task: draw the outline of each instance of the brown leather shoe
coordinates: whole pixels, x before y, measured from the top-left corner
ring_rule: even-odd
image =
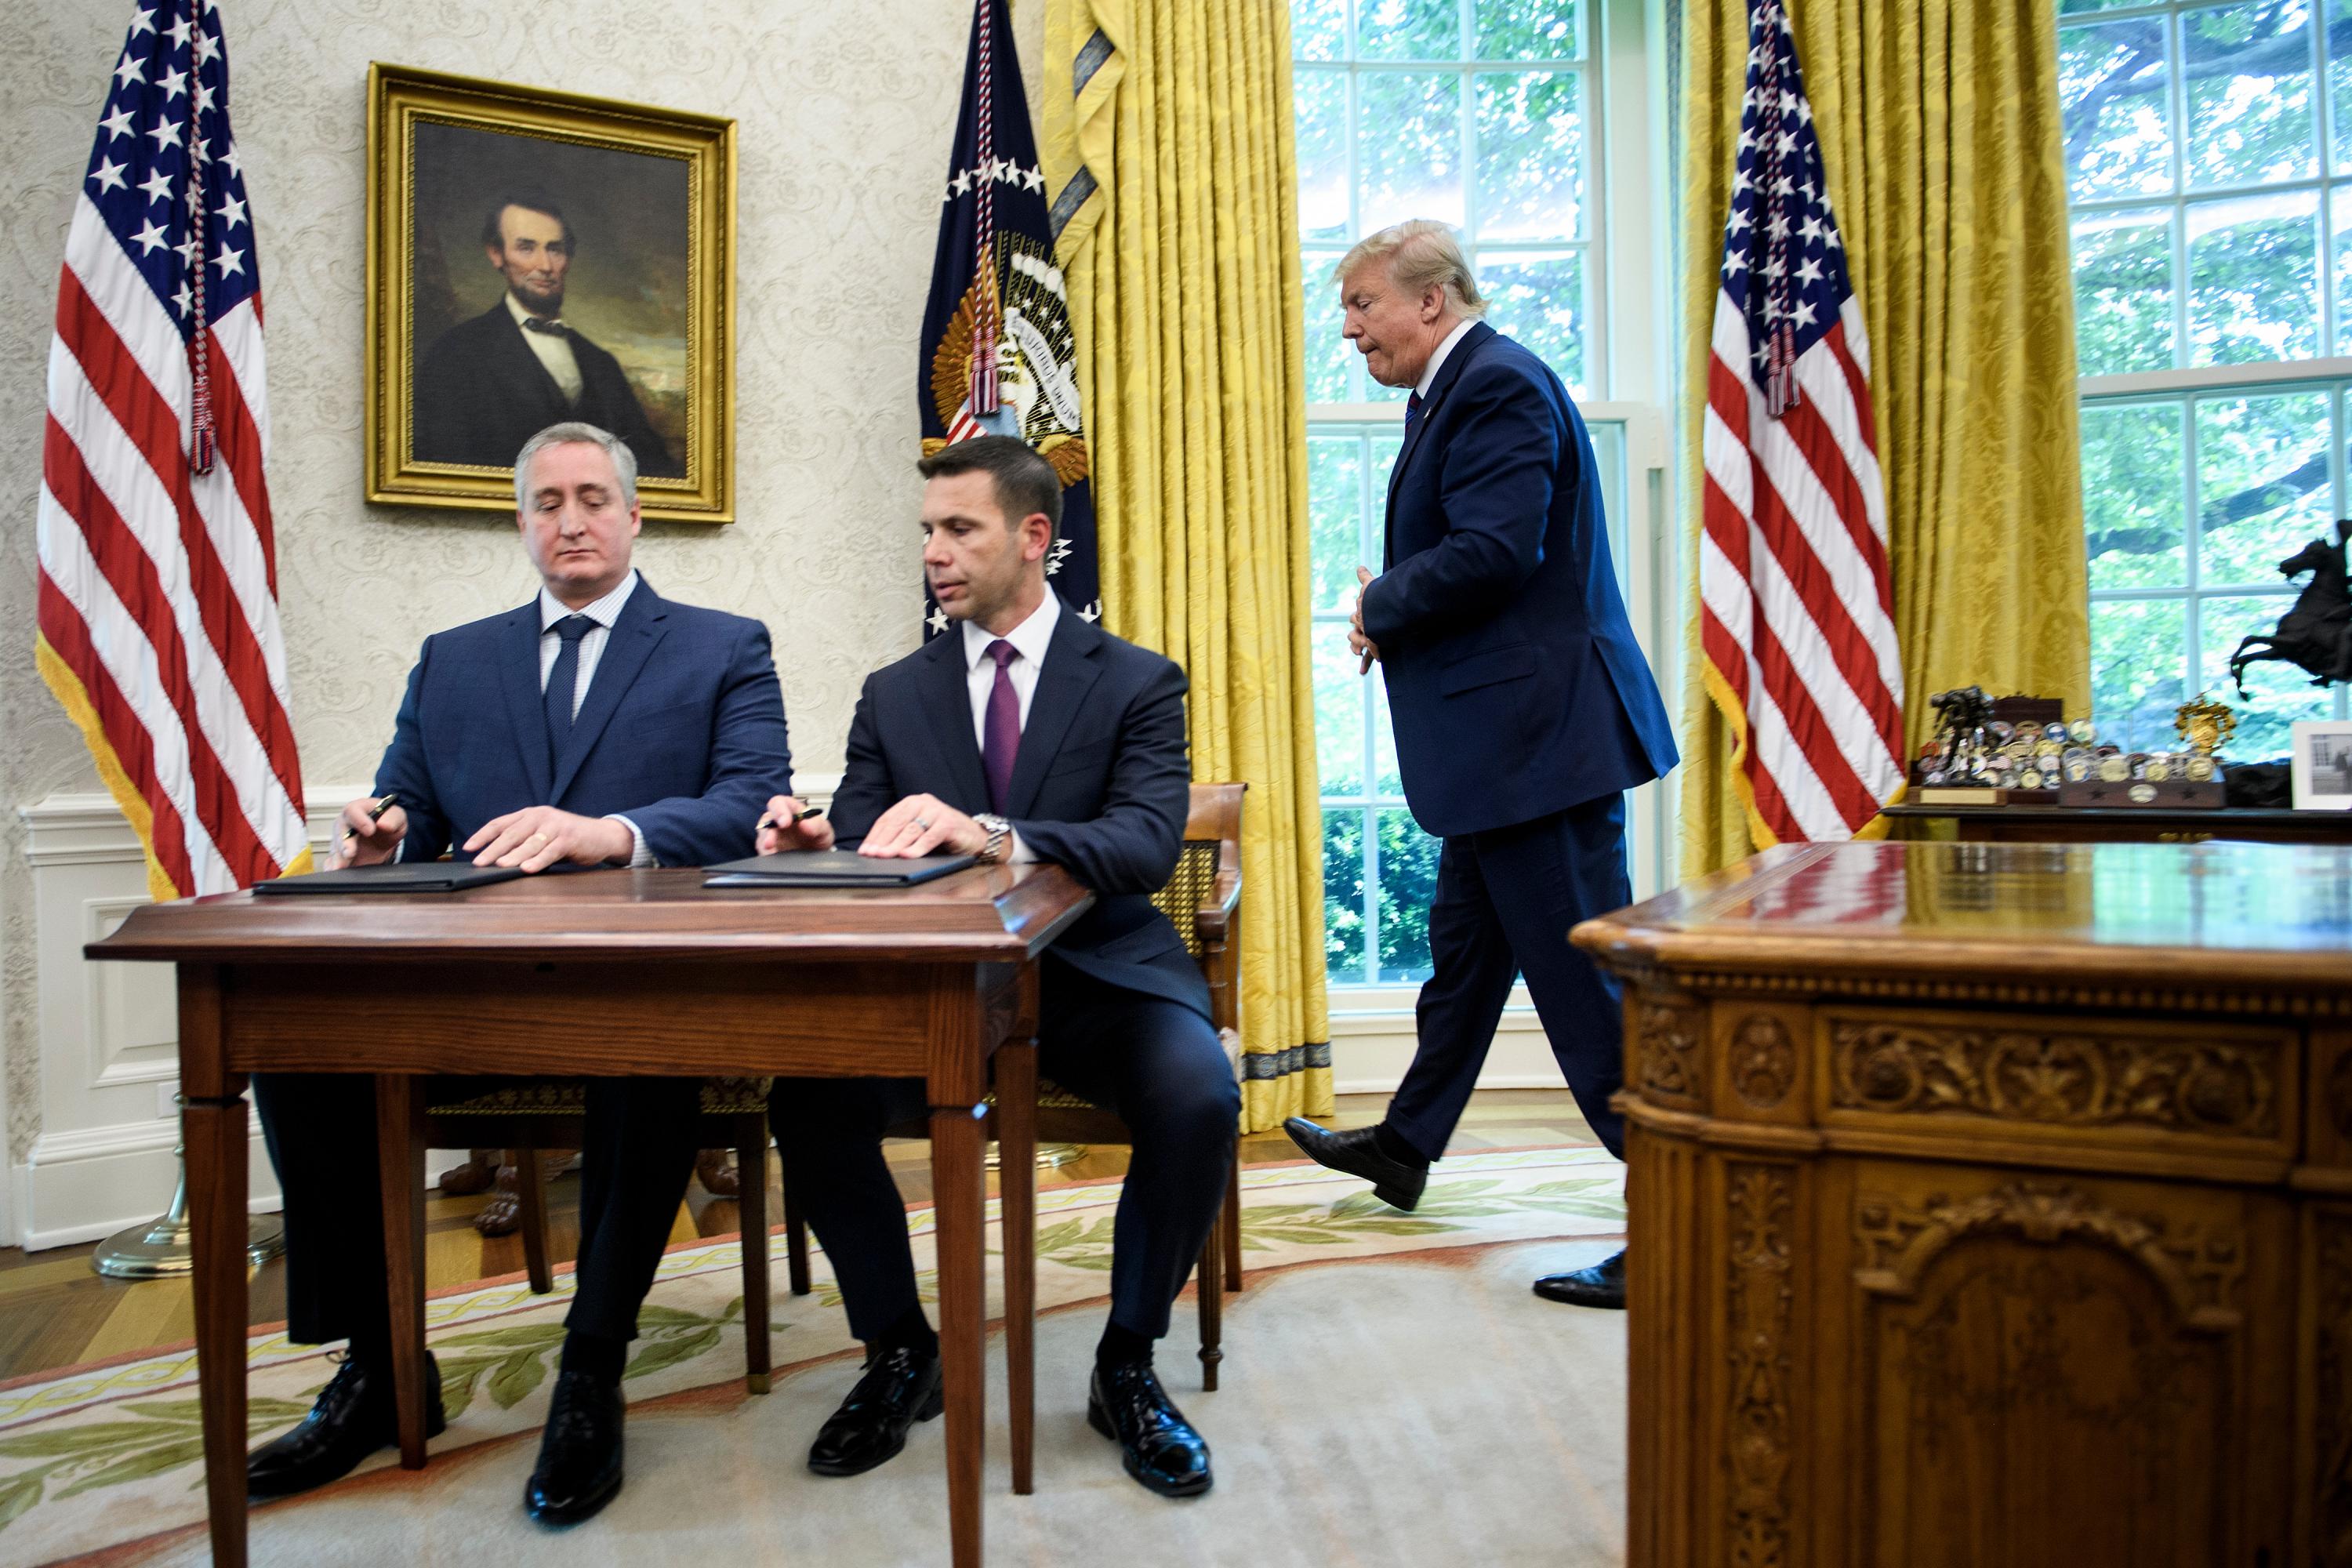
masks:
[[[1533,1289],[1539,1298],[1565,1304],[1618,1310],[1624,1310],[1624,1253],[1622,1249],[1603,1261],[1584,1268],[1538,1279],[1534,1284]]]
[[[735,1198],[740,1194],[740,1181],[739,1172],[732,1163],[730,1152],[723,1149],[706,1149],[698,1152],[694,1173],[707,1193],[715,1197]]]

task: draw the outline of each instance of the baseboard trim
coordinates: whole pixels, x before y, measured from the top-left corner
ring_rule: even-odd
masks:
[[[93,1241],[162,1215],[170,1203],[178,1171],[173,1153],[178,1140],[176,1124],[167,1121],[82,1130],[37,1139],[27,1161],[13,1167],[11,1185],[18,1229],[11,1240],[29,1252]],[[249,1134],[247,1174],[249,1213],[275,1212],[281,1205],[276,1178],[257,1125]]]

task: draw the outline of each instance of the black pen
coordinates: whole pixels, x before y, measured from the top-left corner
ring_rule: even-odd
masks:
[[[791,820],[794,824],[820,815],[823,807],[809,807],[793,815]],[[763,816],[755,826],[755,832],[767,830],[777,826],[776,820],[772,816]]]
[[[389,791],[383,795],[368,815],[371,823],[378,821],[388,809],[400,803],[397,791]],[[356,828],[347,828],[343,837],[350,839],[356,837]]]

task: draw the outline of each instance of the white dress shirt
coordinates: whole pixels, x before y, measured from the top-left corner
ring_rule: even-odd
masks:
[[[1062,611],[1056,592],[1048,584],[1039,607],[1015,627],[1001,636],[1013,645],[1016,654],[1004,667],[1018,700],[1018,722],[1024,731],[1039,674]],[[986,650],[1000,637],[969,620],[961,623],[976,741],[985,757],[987,707],[994,687],[996,665]],[[1007,858],[1013,863],[1027,863],[1037,858],[1014,834]]]
[[[555,381],[567,404],[577,405],[584,383],[568,331],[534,331],[526,324],[533,316],[509,290],[502,298],[524,341]],[[562,326],[560,315],[550,323]]]
[[[1425,402],[1431,386],[1446,359],[1465,334],[1476,323],[1476,318],[1466,318],[1460,321],[1433,353],[1414,390]]]
[[[540,642],[540,686],[543,695],[562,647],[562,638],[553,629],[558,622],[576,613],[587,616],[593,624],[580,638],[571,707],[576,720],[614,626],[640,578],[634,568],[616,588],[575,613],[543,585],[539,600],[541,632]],[[656,864],[639,827],[626,816],[613,814],[607,817],[628,827],[635,846],[628,865],[647,868]]]

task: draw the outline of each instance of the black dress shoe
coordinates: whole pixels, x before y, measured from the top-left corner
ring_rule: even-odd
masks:
[[[619,1490],[623,1481],[625,1402],[616,1383],[608,1383],[583,1372],[569,1371],[558,1374],[536,1467],[525,1489],[525,1511],[543,1524],[562,1525],[579,1522],[599,1511]]]
[[[1213,1482],[1208,1446],[1166,1394],[1149,1363],[1130,1363],[1095,1371],[1091,1380],[1087,1420],[1097,1431],[1120,1443],[1125,1471],[1147,1489],[1168,1497],[1190,1497],[1207,1492]]]
[[[1532,1289],[1542,1299],[1566,1304],[1621,1310],[1624,1309],[1624,1254],[1622,1250],[1601,1262],[1584,1268],[1537,1279]]]
[[[1427,1183],[1427,1171],[1392,1160],[1378,1147],[1375,1128],[1333,1131],[1306,1119],[1294,1117],[1286,1120],[1283,1128],[1300,1150],[1321,1165],[1371,1181],[1375,1196],[1401,1210],[1411,1212],[1417,1205]]]
[[[305,1491],[347,1475],[370,1454],[398,1442],[396,1408],[390,1368],[347,1358],[300,1425],[252,1452],[247,1458],[248,1497],[255,1500],[275,1499]],[[446,1424],[437,1365],[428,1352],[426,1359],[426,1436],[440,1436]]]
[[[936,1350],[927,1352],[902,1346],[873,1353],[856,1384],[822,1427],[809,1452],[809,1469],[823,1476],[852,1476],[875,1468],[902,1451],[911,1425],[939,1416],[943,1409],[940,1361]]]

